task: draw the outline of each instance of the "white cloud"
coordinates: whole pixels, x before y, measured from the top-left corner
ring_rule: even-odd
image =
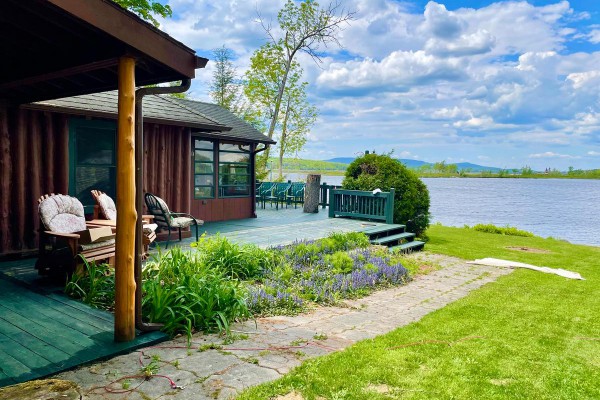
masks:
[[[339,90],[353,88],[387,90],[407,90],[410,86],[417,85],[433,84],[438,81],[457,81],[465,78],[464,67],[461,61],[457,59],[442,60],[427,54],[423,51],[395,51],[381,61],[367,59],[360,61],[348,61],[344,63],[332,63],[327,70],[323,71],[317,80],[319,86],[333,90]]]
[[[469,56],[487,53],[491,51],[495,43],[495,39],[490,33],[485,30],[481,30],[471,34],[462,35],[455,40],[451,41],[444,39],[434,38],[428,39],[425,45],[425,50],[429,53],[444,57],[452,57]]]
[[[357,11],[356,19],[340,33],[341,50],[333,46],[323,50],[323,64],[319,66],[303,54],[298,55],[309,84],[309,98],[320,109],[320,117],[312,131],[306,154],[315,156],[321,151],[331,151],[330,156],[347,156],[378,143],[377,151],[388,151],[394,148],[432,160],[443,159],[451,147],[456,159],[486,157],[489,165],[511,166],[521,160],[558,163],[576,160],[571,154],[586,154],[600,144],[600,54],[591,43],[600,43],[600,26],[581,21],[599,12],[598,8],[578,6],[576,13],[566,0],[543,6],[536,6],[527,1],[499,1],[480,8],[467,8],[473,3],[465,1],[463,8],[447,9],[442,0],[419,7],[410,0],[344,0],[343,7]],[[248,66],[250,54],[266,39],[261,26],[255,22],[258,8],[266,21],[274,21],[284,1],[258,0],[254,2],[194,0],[169,0],[177,16],[162,23],[166,31],[203,54],[224,44],[236,52],[236,65],[241,75]],[[207,69],[197,71],[198,78],[193,84],[193,95],[205,99],[213,67],[210,62]]]
[[[589,151],[588,150],[587,155],[592,156],[600,156],[600,152],[596,151]]]
[[[600,29],[594,29],[587,35],[587,39],[592,43],[596,44],[600,43]]]
[[[534,154],[530,154],[529,157],[532,158],[557,158],[572,159],[576,159],[581,157],[577,156],[574,156],[566,154],[560,154],[549,151],[547,152]]]

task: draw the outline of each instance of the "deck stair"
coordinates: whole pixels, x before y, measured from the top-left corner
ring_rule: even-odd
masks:
[[[406,226],[399,224],[386,224],[368,228],[362,231],[364,233],[368,236],[371,244],[387,246],[390,250],[394,250],[404,252],[408,252],[422,250],[426,242],[415,240],[415,234],[410,232],[406,232]]]

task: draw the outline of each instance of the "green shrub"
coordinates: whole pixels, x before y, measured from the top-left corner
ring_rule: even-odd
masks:
[[[476,231],[511,236],[532,237],[535,235],[532,233],[527,231],[521,230],[515,227],[505,226],[507,227],[499,227],[492,224],[478,224],[470,228]]]
[[[401,163],[387,155],[367,154],[354,160],[349,166],[342,184],[345,189],[371,191],[377,188],[388,192],[391,188],[395,188],[394,217],[394,223],[406,224],[408,230],[420,235],[426,230],[429,224],[429,210],[430,200],[427,188],[414,172],[410,170]]]
[[[225,275],[223,271],[205,263],[200,252],[184,251],[179,248],[174,248],[168,252],[157,256],[147,264],[143,274],[143,288],[144,294],[142,307],[144,318],[151,322],[165,323],[164,331],[172,335],[179,332],[185,332],[189,339],[194,330],[214,330],[229,331],[229,326],[232,321],[249,316],[246,300],[246,292],[240,282]]]

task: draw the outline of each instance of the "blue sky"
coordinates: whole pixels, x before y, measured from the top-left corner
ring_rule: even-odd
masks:
[[[393,153],[399,157],[429,161],[468,162],[500,167],[517,168],[527,165],[537,169],[600,168],[600,0],[531,0],[527,1],[451,0],[443,1],[341,0],[343,7],[356,11],[356,18],[340,34],[342,47],[326,49],[322,65],[317,65],[304,54],[299,59],[309,85],[309,98],[321,111],[301,157],[314,159],[353,156],[366,149]],[[284,1],[266,0],[247,1],[229,0],[169,0],[175,16],[161,22],[163,30],[210,58],[211,49],[224,45],[235,51],[237,72],[243,75],[253,51],[264,43],[265,35],[257,21],[257,9],[265,20],[274,20]],[[193,98],[209,101],[208,90],[212,69],[210,62],[206,70],[198,70],[190,93]]]

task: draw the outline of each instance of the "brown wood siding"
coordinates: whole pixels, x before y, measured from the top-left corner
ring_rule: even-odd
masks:
[[[9,108],[0,104],[0,254],[36,249],[39,224],[37,198],[46,193],[69,193],[69,115],[32,110]],[[191,132],[189,128],[170,126],[149,123],[144,125],[144,193],[151,192],[165,199],[172,211],[189,213],[205,221],[218,221],[253,217],[253,198],[193,199]]]
[[[39,224],[37,201],[40,195],[47,193],[66,193],[68,189],[68,133],[67,116],[45,112],[10,108],[0,108],[0,161],[1,171],[0,196],[0,253],[24,250],[36,247]]]
[[[144,124],[144,193],[150,192],[164,199],[172,211],[189,213],[192,189],[191,177],[192,173],[191,158],[191,132],[189,128],[151,124]]]
[[[191,214],[205,221],[219,221],[237,219],[249,218],[253,217],[253,200],[250,196],[245,198],[204,199],[192,199]]]

